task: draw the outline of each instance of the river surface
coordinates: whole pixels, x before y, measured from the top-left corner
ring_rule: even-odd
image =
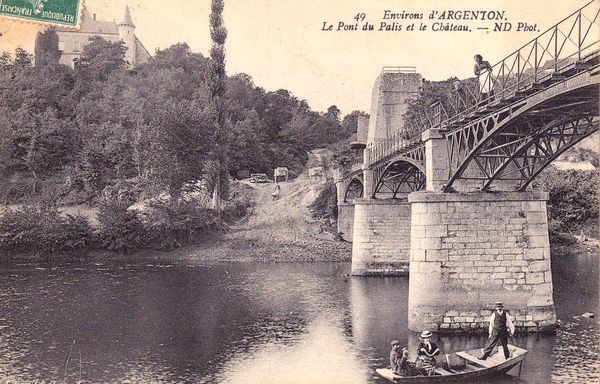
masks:
[[[93,261],[46,263],[14,262],[0,267],[0,381],[35,380],[99,383],[384,383],[374,373],[374,368],[388,365],[389,341],[396,338],[414,352],[419,335],[406,330],[408,278],[370,278],[348,277],[350,263],[275,263],[271,264],[227,263],[195,264],[189,261],[118,259],[104,262]],[[554,293],[558,317],[564,323],[557,335],[534,335],[517,337],[517,344],[529,350],[519,380],[516,371],[492,381],[498,383],[597,382],[598,304],[598,259],[597,254],[562,255],[553,259]],[[482,346],[486,341],[480,337],[438,337],[438,344],[446,351]],[[580,317],[585,312],[595,313],[596,319]]]

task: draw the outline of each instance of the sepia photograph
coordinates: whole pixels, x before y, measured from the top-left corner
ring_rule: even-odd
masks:
[[[0,384],[191,383],[205,384],[566,383],[600,383],[599,184],[600,2],[593,0],[171,0],[0,0]]]

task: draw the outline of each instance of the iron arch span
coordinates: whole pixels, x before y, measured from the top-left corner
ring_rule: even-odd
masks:
[[[373,198],[397,199],[399,193],[408,193],[425,189],[426,176],[424,168],[422,164],[409,158],[399,157],[390,161],[376,178],[377,182],[374,191]]]
[[[450,164],[450,179],[444,190],[450,191],[453,183],[458,180],[476,179],[480,181],[482,190],[490,189],[494,182],[504,181],[513,182],[516,190],[524,190],[534,178],[555,159],[575,144],[598,130],[598,70],[581,73],[562,83],[500,110],[457,130],[450,132],[446,135]],[[469,166],[477,168],[479,176],[466,176],[465,172]]]
[[[346,190],[344,197],[344,202],[346,202],[350,199],[360,198],[363,197],[364,186],[362,180],[358,177],[353,177],[347,187]]]

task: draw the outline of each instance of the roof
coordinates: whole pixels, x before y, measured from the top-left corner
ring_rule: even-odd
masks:
[[[58,31],[65,32],[83,33],[100,34],[119,34],[118,25],[113,21],[104,21],[94,20],[87,8],[84,8],[82,15],[81,22],[79,30],[75,30],[64,28],[57,28]]]
[[[137,64],[139,64],[146,63],[151,56],[150,54],[138,38],[136,37],[135,41],[136,47],[136,56],[135,60]]]
[[[597,170],[595,166],[589,162],[581,162],[561,161],[555,161],[551,163],[559,170],[565,171],[566,170],[575,170],[588,171],[592,171]]]
[[[119,25],[123,25],[134,26],[128,6],[126,4],[124,13],[123,18],[119,23]]]

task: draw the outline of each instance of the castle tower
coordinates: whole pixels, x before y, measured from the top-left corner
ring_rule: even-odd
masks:
[[[125,59],[129,64],[130,67],[134,67],[136,63],[135,64],[136,52],[136,38],[134,32],[135,26],[132,20],[130,12],[128,7],[126,4],[124,15],[122,20],[118,24],[119,34],[121,38],[124,42],[126,47],[128,48],[125,54]]]

